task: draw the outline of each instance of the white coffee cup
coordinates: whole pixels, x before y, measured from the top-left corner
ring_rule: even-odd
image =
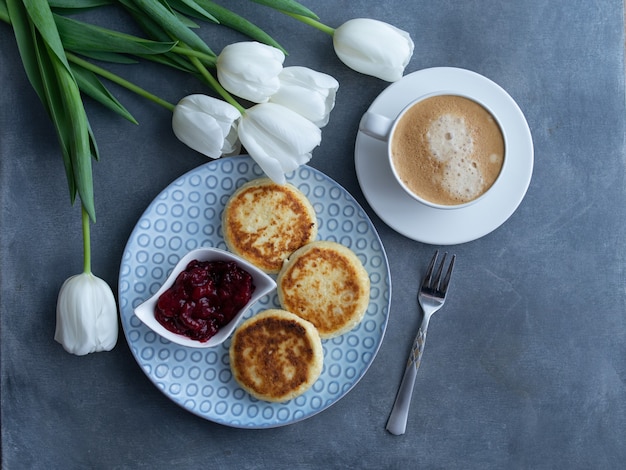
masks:
[[[368,110],[360,121],[359,130],[369,136],[387,143],[386,153],[391,170],[398,184],[411,197],[421,203],[437,209],[459,209],[475,203],[485,197],[495,185],[505,166],[506,135],[495,114],[484,104],[471,97],[454,92],[441,91],[422,96],[412,101],[393,119]],[[415,140],[421,142],[413,146]]]

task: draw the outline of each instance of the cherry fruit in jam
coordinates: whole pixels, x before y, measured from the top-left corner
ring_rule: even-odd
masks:
[[[160,324],[170,331],[201,342],[206,342],[223,326],[230,322],[233,318],[250,299],[255,289],[251,275],[232,261],[204,261],[192,260],[178,276],[172,286],[159,297],[155,310],[155,317]]]

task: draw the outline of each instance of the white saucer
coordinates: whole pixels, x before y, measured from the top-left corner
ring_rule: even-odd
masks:
[[[378,216],[389,226],[406,237],[425,243],[437,245],[450,245],[468,242],[479,238],[493,231],[505,222],[517,208],[525,195],[531,180],[534,158],[533,145],[530,130],[522,111],[506,91],[490,80],[476,73],[458,68],[441,67],[421,70],[407,75],[384,90],[372,103],[369,110],[393,119],[412,100],[424,95],[439,91],[461,94],[472,97],[483,103],[496,115],[507,134],[506,164],[500,177],[487,196],[472,205],[459,209],[440,210],[428,207],[416,201],[404,192],[394,178],[386,156],[386,143],[358,132],[355,149],[355,163],[357,178],[366,199]]]

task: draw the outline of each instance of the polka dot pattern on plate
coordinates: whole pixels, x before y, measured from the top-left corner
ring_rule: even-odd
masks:
[[[242,390],[233,378],[229,364],[228,351],[230,340],[215,348],[196,350],[173,344],[153,333],[134,316],[133,309],[158,290],[180,258],[190,250],[204,246],[227,249],[222,237],[221,218],[226,201],[240,185],[265,175],[249,156],[240,156],[215,160],[197,168],[179,178],[162,191],[148,207],[137,223],[129,239],[122,258],[119,280],[119,301],[122,326],[133,355],[143,371],[162,392],[181,407],[208,420],[234,427],[247,428],[268,428],[286,425],[308,418],[324,410],[347,394],[363,376],[374,359],[381,344],[388,321],[391,292],[389,266],[383,246],[369,218],[350,194],[326,175],[308,166],[299,167],[288,179],[312,201],[319,221],[318,239],[340,242],[356,252],[369,274],[371,283],[370,304],[362,321],[355,329],[339,337],[323,341],[324,366],[320,377],[312,387],[302,395],[285,403],[269,403],[255,399]],[[277,295],[273,293],[261,299],[244,317],[242,321],[264,309],[279,307]]]

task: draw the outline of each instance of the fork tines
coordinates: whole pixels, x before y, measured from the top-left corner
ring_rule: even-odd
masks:
[[[433,279],[433,271],[440,251],[437,250],[430,262],[426,275],[422,284],[422,289],[427,289],[436,291],[443,295],[446,293],[454,266],[456,255],[453,253],[450,263],[443,280],[440,280],[448,253],[444,253]]]

